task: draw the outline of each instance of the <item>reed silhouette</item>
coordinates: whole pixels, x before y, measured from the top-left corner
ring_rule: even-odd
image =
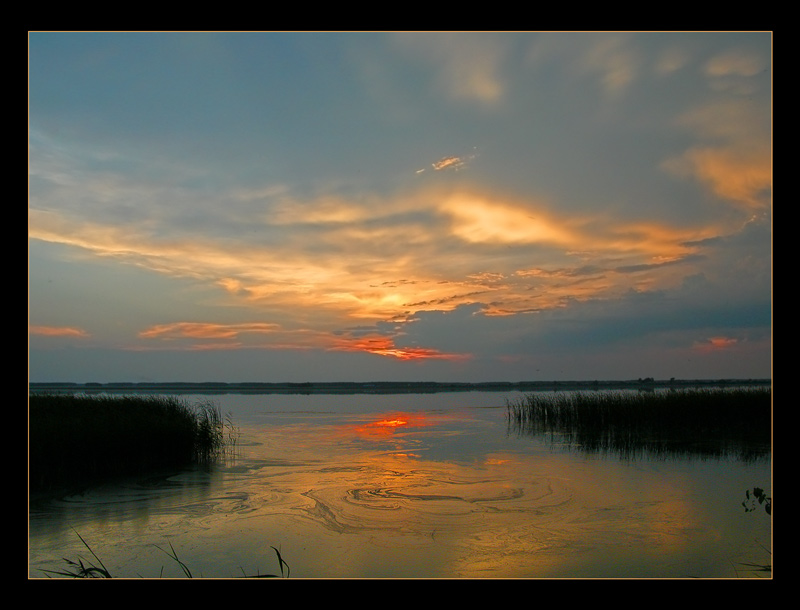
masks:
[[[214,402],[193,403],[171,396],[44,395],[29,395],[29,485],[32,490],[41,490],[53,487],[88,483],[110,477],[134,474],[183,466],[192,463],[207,463],[215,459],[232,440],[231,434],[226,436],[226,424]]]
[[[689,389],[658,392],[619,392],[613,391],[530,394],[519,400],[507,403],[509,430],[521,435],[547,436],[552,443],[588,451],[609,451],[630,457],[640,453],[669,455],[688,454],[711,456],[734,455],[743,459],[753,459],[765,456],[771,451],[771,417],[772,401],[770,388],[745,388],[741,389]]]

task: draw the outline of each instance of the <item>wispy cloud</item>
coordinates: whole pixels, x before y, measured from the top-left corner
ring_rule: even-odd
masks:
[[[628,34],[619,34],[617,35],[596,37],[589,45],[581,57],[580,62],[582,69],[597,75],[605,94],[613,96],[618,95],[626,91],[639,73],[641,60],[639,54],[631,43],[632,37]]]
[[[397,346],[393,338],[374,335],[339,339],[330,349],[335,351],[362,352],[403,360],[417,361],[434,360],[464,361],[472,358],[471,354],[463,353],[447,353],[436,349],[421,347]]]
[[[37,335],[51,337],[89,338],[90,334],[86,331],[80,328],[70,327],[64,327],[42,326],[35,325],[33,326],[29,326],[29,333],[32,335]]]
[[[706,72],[709,76],[714,77],[740,76],[747,77],[755,76],[767,69],[766,58],[757,55],[747,49],[730,49],[716,55],[707,61],[705,65]]]
[[[455,33],[445,33],[410,32],[393,34],[392,38],[398,48],[408,55],[433,68],[433,86],[452,99],[477,102],[487,105],[495,104],[503,99],[506,89],[506,77],[504,73],[504,64],[511,49],[512,39],[478,33],[461,34]]]
[[[236,324],[178,322],[176,323],[156,325],[140,332],[138,337],[148,339],[152,338],[167,339],[181,338],[204,339],[228,339],[237,337],[243,334],[260,334],[273,332],[279,327],[275,324],[259,323]]]
[[[215,323],[177,322],[152,326],[140,332],[138,337],[149,341],[130,348],[135,350],[164,349],[180,349],[194,351],[242,349],[303,350],[313,350],[366,353],[403,360],[438,360],[461,361],[470,359],[471,354],[447,353],[434,348],[398,346],[394,337],[379,333],[372,327],[356,332],[346,330],[334,332],[310,331],[306,329],[286,330],[276,324],[258,323],[221,324]]]
[[[772,182],[772,167],[770,150],[765,146],[756,146],[752,148],[701,147],[687,151],[680,161],[668,166],[680,174],[691,175],[706,185],[716,195],[726,201],[754,210],[763,210],[769,207]]]
[[[752,95],[760,86],[755,78],[767,69],[764,59],[743,51],[731,51],[711,58],[705,67],[710,86],[737,86],[736,91],[724,97],[698,104],[678,116],[677,125],[682,129],[696,136],[698,141],[680,156],[667,159],[662,166],[677,176],[695,178],[721,200],[736,206],[752,210],[764,210],[770,207],[772,181],[771,120],[771,107],[753,103]]]
[[[328,311],[344,318],[381,319],[403,318],[417,309],[451,308],[480,299],[497,312],[529,311],[557,306],[563,296],[598,297],[631,288],[631,283],[609,281],[609,273],[620,270],[649,272],[651,286],[657,285],[660,266],[682,260],[692,265],[704,242],[734,229],[724,224],[677,228],[658,222],[627,222],[593,213],[589,215],[559,214],[543,202],[515,200],[469,190],[448,191],[427,187],[391,198],[371,197],[357,201],[335,200],[325,197],[288,204],[280,201],[256,223],[241,227],[236,240],[200,224],[194,232],[179,224],[173,232],[150,223],[104,224],[99,216],[91,220],[66,217],[54,211],[29,210],[31,238],[66,244],[165,274],[188,277],[217,286],[230,298],[255,307],[282,308],[287,319],[301,319],[303,310]],[[255,332],[255,328],[183,326],[151,329],[152,334],[231,333]],[[546,254],[551,263],[531,272],[530,257]],[[591,277],[584,271],[589,260],[595,269]]]

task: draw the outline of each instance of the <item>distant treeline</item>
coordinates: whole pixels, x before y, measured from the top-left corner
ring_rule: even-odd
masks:
[[[652,378],[640,378],[635,380],[613,381],[538,381],[504,382],[316,382],[290,383],[250,382],[173,382],[165,383],[131,382],[93,383],[45,382],[29,383],[30,393],[66,392],[73,393],[146,393],[205,394],[213,393],[250,394],[323,394],[414,393],[490,391],[524,391],[637,389],[644,390],[664,388],[759,386],[771,386],[771,380],[767,379],[665,380],[656,380]]]

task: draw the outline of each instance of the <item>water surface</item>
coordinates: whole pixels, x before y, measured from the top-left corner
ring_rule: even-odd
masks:
[[[113,575],[120,577],[183,577],[181,566],[166,554],[174,551],[196,577],[230,578],[279,572],[274,546],[289,565],[291,578],[734,578],[765,576],[745,564],[770,564],[770,518],[762,511],[746,513],[741,505],[746,489],[770,486],[770,459],[743,462],[736,459],[652,458],[621,459],[613,455],[582,452],[508,430],[504,401],[518,397],[515,393],[459,392],[433,394],[377,395],[242,395],[188,396],[187,400],[214,400],[224,412],[230,412],[240,434],[235,453],[211,468],[169,472],[31,503],[29,526],[29,576],[45,576],[43,570],[65,568],[62,558],[94,560],[77,535],[89,544]]]

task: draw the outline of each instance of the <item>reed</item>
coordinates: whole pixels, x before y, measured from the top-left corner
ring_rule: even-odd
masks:
[[[89,560],[78,557],[75,561],[64,557],[63,561],[67,564],[65,568],[58,570],[41,570],[48,579],[55,576],[77,579],[93,579],[97,578],[108,579],[113,578],[112,574],[95,552],[76,530],[76,535],[89,552],[93,559]],[[280,574],[261,574],[260,571],[253,575],[249,575],[241,569],[243,578],[289,578],[290,572],[289,564],[285,561],[278,548],[271,546],[276,555]],[[172,559],[180,568],[184,576],[190,579],[194,577],[189,567],[179,558],[173,545],[169,541],[169,551],[157,545],[153,545]],[[159,577],[163,577],[163,566]]]
[[[231,441],[230,435],[226,436],[225,425],[217,407],[211,402],[192,404],[176,397],[157,395],[137,395],[125,396],[45,394],[29,396],[29,481],[32,491],[90,482],[116,476],[123,476],[183,466],[192,463],[207,463],[215,459]]]
[[[762,456],[769,452],[771,444],[771,388],[724,389],[708,388],[653,392],[581,392],[546,394],[531,394],[514,402],[506,403],[510,429],[520,434],[549,436],[552,442],[591,451],[607,450],[629,455],[639,452],[656,453],[686,453],[712,455],[736,454],[744,458]]]

